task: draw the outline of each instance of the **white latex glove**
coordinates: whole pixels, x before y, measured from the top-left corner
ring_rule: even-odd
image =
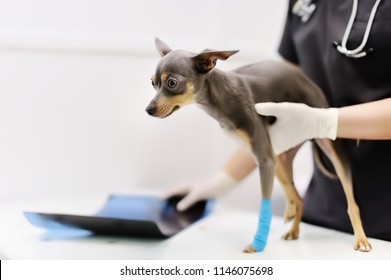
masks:
[[[168,198],[175,195],[185,195],[185,197],[177,204],[177,208],[179,211],[183,211],[187,209],[198,201],[217,197],[230,191],[238,182],[228,174],[224,171],[220,171],[213,177],[206,181],[202,182],[193,182],[177,186],[167,192],[168,193],[163,194],[163,198],[167,199]]]
[[[269,135],[275,154],[278,155],[290,149],[307,140],[317,138],[327,138],[335,140],[336,138],[338,123],[338,108],[313,108],[301,103],[291,103],[287,102],[281,103],[265,102],[263,103],[258,103],[254,106],[258,114],[266,116],[275,116],[277,119],[275,123],[269,126]]]

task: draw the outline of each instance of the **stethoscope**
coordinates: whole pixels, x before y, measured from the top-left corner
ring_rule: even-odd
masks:
[[[357,48],[353,49],[347,49],[347,42],[349,38],[355,18],[356,18],[358,6],[358,0],[353,0],[353,4],[352,11],[349,21],[344,33],[341,43],[333,42],[334,45],[338,51],[348,57],[353,58],[360,58],[365,56],[369,53],[373,51],[373,48],[368,48],[364,50],[369,37],[373,22],[381,0],[377,0],[372,8],[364,34],[361,44]],[[291,12],[300,17],[302,22],[307,22],[310,18],[315,10],[316,4],[312,3],[312,0],[298,0],[294,5]]]

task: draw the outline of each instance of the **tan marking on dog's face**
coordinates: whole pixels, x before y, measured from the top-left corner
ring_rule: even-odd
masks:
[[[169,116],[174,111],[186,105],[191,104],[195,102],[194,91],[194,85],[190,82],[189,81],[186,85],[186,90],[184,93],[176,95],[169,97],[165,95],[161,96],[157,101],[157,105],[156,110],[154,116],[162,118]]]
[[[161,76],[161,81],[166,81],[169,75],[167,72],[163,72]]]

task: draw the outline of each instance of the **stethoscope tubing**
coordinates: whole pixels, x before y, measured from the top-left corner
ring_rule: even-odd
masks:
[[[358,0],[353,0],[353,4],[352,11],[349,21],[344,33],[341,44],[336,46],[337,50],[341,53],[349,57],[358,58],[366,56],[367,52],[363,50],[367,43],[373,23],[379,5],[382,0],[377,0],[372,8],[365,31],[361,44],[355,49],[348,50],[347,46],[347,42],[350,36],[354,21],[356,17],[358,8]]]
[[[379,6],[382,0],[376,0],[376,1],[372,8],[367,24],[362,40],[360,44],[357,48],[353,49],[348,49],[347,45],[353,26],[355,20],[357,15],[358,7],[358,0],[353,0],[352,11],[347,25],[342,39],[341,43],[333,42],[338,52],[350,58],[358,58],[365,57],[369,53],[373,51],[373,48],[367,48],[364,52],[364,49],[368,41],[375,17]],[[312,3],[311,4],[312,0],[298,0],[295,4],[292,9],[292,13],[293,13],[300,17],[302,22],[307,22],[312,15],[316,7],[316,4]]]

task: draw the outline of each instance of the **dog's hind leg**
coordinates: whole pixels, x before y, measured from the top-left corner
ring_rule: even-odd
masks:
[[[350,167],[347,163],[347,161],[342,158],[343,154],[339,150],[339,153],[335,150],[339,147],[332,144],[334,143],[327,139],[316,139],[315,141],[316,143],[328,157],[331,161],[340,180],[347,200],[348,209],[347,210],[353,229],[355,236],[356,236],[355,249],[366,252],[371,250],[372,248],[367,238],[363,228],[360,216],[359,209],[355,200],[353,190],[352,177]]]
[[[286,206],[284,216],[285,222],[293,221],[291,229],[285,234],[283,236],[284,240],[297,239],[299,234],[299,225],[301,220],[302,214],[302,204],[301,199],[295,187],[293,177],[293,160],[298,150],[300,149],[301,145],[293,148],[277,157],[276,176],[280,182],[283,188],[285,196]]]

